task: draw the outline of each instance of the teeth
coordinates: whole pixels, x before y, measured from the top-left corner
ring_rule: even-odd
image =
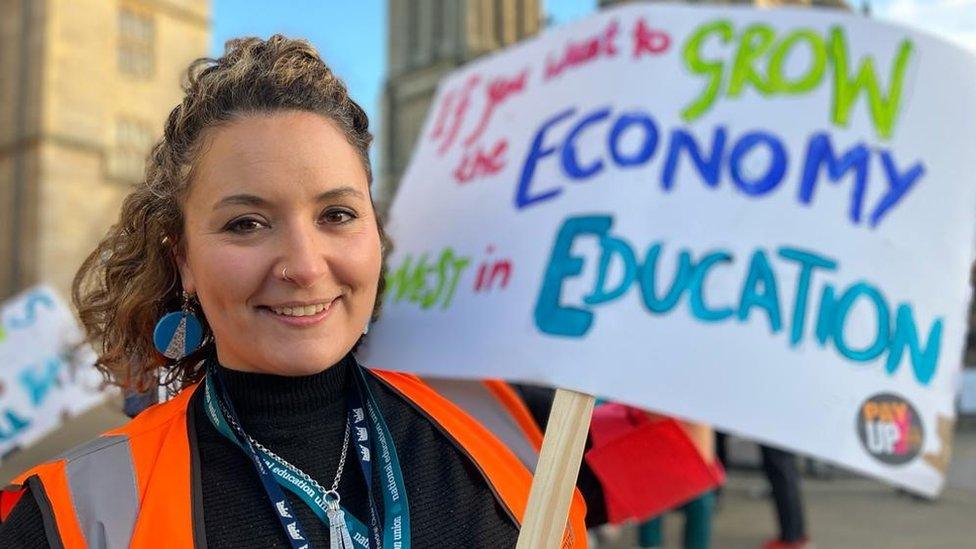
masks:
[[[310,316],[318,314],[327,308],[329,304],[323,303],[318,304],[294,307],[271,308],[275,313],[280,315],[297,317]]]

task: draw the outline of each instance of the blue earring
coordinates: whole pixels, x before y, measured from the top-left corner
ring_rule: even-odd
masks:
[[[192,311],[190,294],[183,291],[183,305],[181,310],[166,314],[159,320],[155,327],[153,337],[155,347],[162,354],[168,358],[178,360],[190,354],[198,348],[202,341],[202,327],[199,321]]]

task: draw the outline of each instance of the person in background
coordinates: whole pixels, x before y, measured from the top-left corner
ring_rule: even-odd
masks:
[[[800,475],[797,464],[797,456],[785,450],[765,445],[760,445],[763,470],[769,482],[775,507],[779,529],[779,538],[769,540],[763,545],[763,549],[803,549],[812,545],[807,535],[805,523]]]
[[[780,537],[768,540],[762,545],[763,549],[801,549],[813,547],[806,530],[800,475],[795,454],[778,448],[760,444],[762,468],[770,486]],[[728,436],[723,433],[716,433],[716,446],[718,459],[727,467],[728,461],[726,444]]]
[[[683,537],[683,548],[688,549],[707,549],[711,544],[712,518],[715,505],[715,491],[711,490],[686,503],[679,508],[685,519]],[[694,442],[700,453],[707,461],[715,460],[715,436],[711,426],[682,420],[682,426]],[[642,548],[656,548],[663,547],[663,529],[664,515],[659,515],[638,525],[638,546]]]

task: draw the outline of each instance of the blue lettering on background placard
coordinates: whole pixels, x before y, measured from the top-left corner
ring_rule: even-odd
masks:
[[[20,415],[12,409],[6,409],[0,419],[0,442],[4,442],[14,438],[30,426],[30,421]]]
[[[757,322],[752,313],[761,313],[773,336],[784,330],[785,317],[791,347],[797,347],[804,338],[812,335],[814,344],[823,347],[832,346],[840,356],[854,363],[870,362],[887,354],[884,371],[891,375],[896,373],[907,348],[912,372],[919,384],[928,385],[935,374],[941,349],[943,318],[935,319],[925,338],[921,338],[911,305],[898,303],[893,317],[890,302],[879,288],[867,281],[860,281],[843,289],[825,282],[818,301],[810,303],[810,290],[815,274],[825,274],[840,269],[837,260],[810,251],[786,246],[776,249],[776,256],[798,269],[792,307],[785,316],[780,293],[782,278],[773,267],[770,254],[761,249],[754,250],[748,260],[748,268],[735,302],[724,303],[706,298],[707,277],[716,269],[736,262],[734,254],[727,250],[710,250],[695,261],[691,250],[677,250],[677,266],[669,285],[657,288],[658,271],[664,246],[661,242],[651,243],[642,259],[635,252],[635,248],[624,237],[610,234],[614,219],[609,215],[567,217],[557,233],[534,309],[535,326],[544,334],[576,338],[584,337],[594,326],[598,309],[621,298],[635,285],[650,315],[666,315],[677,306],[683,295],[687,294],[692,317],[702,322],[715,323],[735,318],[739,322]],[[562,301],[562,289],[565,282],[582,274],[587,258],[572,254],[573,243],[580,237],[596,237],[600,247],[596,276],[591,291],[577,304]],[[851,310],[862,302],[874,313],[874,338],[862,347],[855,347],[849,342],[846,329]],[[611,288],[608,277],[614,257],[623,265],[618,282]],[[808,304],[813,305],[812,316],[815,320],[811,335],[805,328]]]
[[[676,306],[682,294],[690,283],[694,270],[690,253],[682,251],[679,257],[677,269],[667,292],[659,299],[656,287],[657,260],[662,248],[662,244],[653,244],[648,249],[644,264],[640,267],[641,277],[641,296],[645,307],[655,313],[666,313]]]
[[[21,371],[18,378],[22,386],[29,396],[32,405],[36,407],[40,406],[49,392],[60,385],[59,376],[63,363],[59,357],[49,357],[39,364],[32,364]]]
[[[525,157],[515,190],[514,205],[517,210],[540,205],[561,196],[566,182],[588,181],[614,168],[618,170],[645,167],[657,156],[662,159],[658,183],[664,193],[672,192],[678,184],[699,183],[710,189],[719,189],[724,176],[730,183],[730,188],[750,198],[770,196],[783,188],[791,163],[798,163],[795,199],[798,205],[812,206],[818,185],[822,179],[835,184],[853,174],[847,218],[852,225],[862,225],[868,186],[882,187],[866,221],[874,229],[900,203],[918,183],[926,170],[920,161],[899,169],[890,149],[871,150],[863,142],[836,152],[829,133],[818,132],[811,135],[801,157],[792,158],[784,140],[772,131],[753,129],[733,138],[723,125],[714,126],[707,144],[701,143],[691,129],[678,127],[663,132],[650,113],[638,110],[616,113],[609,107],[600,107],[577,115],[577,108],[566,109],[545,120],[535,133]],[[601,135],[606,135],[603,146],[584,151],[577,145],[584,134]],[[765,152],[768,159],[763,169],[745,169],[746,160],[759,151]],[[549,170],[550,179],[537,181],[538,167],[547,162],[559,171]],[[627,134],[634,137],[625,149],[622,141]],[[880,169],[871,170],[875,163]]]
[[[725,319],[733,315],[733,309],[729,306],[718,308],[711,308],[706,305],[704,294],[707,275],[714,266],[732,263],[732,255],[723,251],[707,253],[694,267],[690,283],[690,303],[692,314],[698,319],[705,322],[717,322]],[[684,254],[686,256],[690,258],[690,254]]]
[[[38,290],[29,294],[26,298],[24,306],[24,311],[22,315],[9,315],[5,320],[9,328],[16,329],[22,329],[30,327],[36,322],[38,314],[38,309],[41,305],[48,309],[54,309],[55,305],[51,297],[44,290]]]
[[[563,279],[581,274],[584,263],[582,258],[571,255],[572,242],[579,236],[586,235],[601,236],[609,230],[612,222],[611,217],[583,217],[567,219],[563,224],[558,233],[535,307],[534,314],[535,324],[544,332],[561,336],[578,337],[584,335],[590,328],[592,322],[593,314],[584,308],[563,306],[560,301]]]

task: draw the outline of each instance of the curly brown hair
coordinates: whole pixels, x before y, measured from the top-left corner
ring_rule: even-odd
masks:
[[[85,260],[73,280],[72,298],[88,337],[98,354],[96,366],[112,383],[142,392],[157,383],[172,386],[184,386],[200,379],[204,372],[203,359],[213,352],[213,339],[207,335],[200,349],[178,361],[170,361],[156,351],[152,339],[154,325],[164,313],[176,310],[182,305],[182,288],[175,256],[181,251],[184,219],[182,209],[204,131],[251,113],[293,110],[313,112],[329,118],[339,128],[361,158],[369,183],[373,183],[368,154],[372,139],[365,111],[349,97],[345,84],[335,76],[310,43],[277,35],[268,39],[244,38],[227,41],[223,57],[197,59],[187,70],[183,86],[185,97],[169,114],[161,140],[153,148],[147,160],[145,179],[125,198],[118,221]],[[383,250],[383,268],[378,281],[373,320],[378,315],[385,283],[386,259],[391,247],[380,220],[376,217]],[[202,311],[196,312],[209,333]]]

